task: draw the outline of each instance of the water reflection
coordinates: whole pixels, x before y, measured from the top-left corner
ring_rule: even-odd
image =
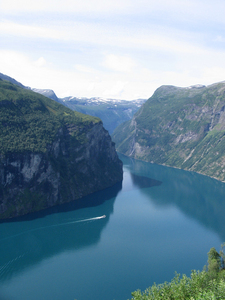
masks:
[[[162,184],[162,182],[154,179],[142,176],[139,176],[133,173],[131,173],[131,177],[133,184],[133,186],[135,186],[139,188],[139,189],[150,188],[148,187],[158,186]]]
[[[207,261],[207,251],[213,246],[218,247],[221,241],[213,231],[205,228],[209,227],[224,237],[224,228],[222,214],[224,207],[224,200],[225,184],[197,174],[136,161],[123,157],[125,168],[122,192],[121,185],[102,191],[84,199],[80,202],[72,203],[27,217],[0,224],[0,299],[4,295],[12,299],[95,299],[126,299],[130,297],[130,292],[138,288],[143,289],[155,282],[159,283],[172,278],[175,270],[181,273],[190,274],[190,269],[201,269]]]
[[[53,256],[65,251],[76,250],[87,247],[94,247],[100,240],[102,231],[109,221],[110,216],[113,212],[113,206],[118,193],[122,189],[122,184],[120,183],[115,186],[86,197],[79,201],[63,205],[41,212],[6,222],[0,224],[0,280],[2,281],[10,278],[14,275],[23,270],[36,264],[45,259]]]
[[[152,189],[141,189],[142,193],[148,196],[149,198],[155,205],[164,207],[172,205],[176,205],[181,211],[190,217],[196,219],[202,224],[218,233],[223,241],[225,241],[225,220],[224,216],[225,206],[225,184],[214,179],[196,173],[147,163],[129,158],[121,155],[124,163],[131,172],[137,175],[139,174],[143,174],[147,177],[152,178],[161,182],[160,188]],[[134,182],[136,178],[132,175]]]
[[[122,184],[120,183],[111,188],[99,192],[85,198],[80,201],[70,203],[21,218],[0,223],[0,282],[9,279],[27,269],[39,264],[42,261],[66,251],[75,251],[82,250],[86,248],[95,247],[99,244],[103,230],[107,225],[112,214],[115,201],[122,188]],[[130,172],[128,176],[124,175],[123,192],[134,189],[137,189],[155,205],[161,208],[165,208],[169,206],[176,206],[185,214],[201,223],[206,227],[213,229],[225,242],[225,223],[224,219],[225,203],[225,184],[207,177],[198,174],[151,164],[135,160],[125,157],[121,157],[125,166]]]

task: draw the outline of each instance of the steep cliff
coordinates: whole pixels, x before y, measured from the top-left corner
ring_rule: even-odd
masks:
[[[114,145],[108,133],[104,128],[100,119],[74,112],[52,100],[31,91],[25,90],[6,81],[0,80],[0,219],[7,218],[21,215],[80,198],[86,195],[113,185],[122,180],[122,163],[118,158]]]
[[[142,160],[198,172],[218,179],[225,182],[225,81],[208,86],[204,86],[198,85],[186,88],[182,88],[171,86],[163,86],[156,90],[152,97],[146,102],[134,116],[132,120],[123,124],[117,128],[112,137],[116,143],[118,151],[126,155]]]

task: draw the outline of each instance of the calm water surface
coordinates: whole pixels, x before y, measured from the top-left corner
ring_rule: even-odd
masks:
[[[211,247],[215,246],[218,251],[221,243],[225,241],[225,184],[210,178],[193,173],[138,161],[121,156],[124,164],[124,178],[123,183],[85,198],[82,202],[78,202],[65,205],[10,222],[0,223],[0,300],[38,300],[42,299],[67,300],[125,300],[131,298],[131,292],[138,288],[143,290],[155,282],[159,283],[172,280],[176,272],[189,275],[192,269],[202,269],[207,262],[207,253]]]

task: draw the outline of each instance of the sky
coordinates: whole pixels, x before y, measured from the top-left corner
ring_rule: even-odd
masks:
[[[225,80],[225,0],[219,0],[117,0],[0,0],[0,73],[10,76],[23,84],[32,88],[53,89],[58,97],[74,96],[79,97],[99,97],[130,100],[141,98],[149,98],[157,88],[163,85],[173,85],[183,87],[199,84],[208,85]]]

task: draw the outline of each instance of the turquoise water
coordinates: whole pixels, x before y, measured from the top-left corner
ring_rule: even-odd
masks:
[[[202,269],[207,262],[207,253],[211,247],[215,246],[218,251],[221,243],[225,241],[225,184],[210,178],[198,174],[142,162],[121,156],[124,164],[124,178],[123,183],[85,198],[78,202],[65,205],[10,222],[0,222],[0,300],[38,300],[42,299],[67,300],[125,300],[131,298],[131,292],[138,288],[143,290],[155,282],[159,283],[170,280],[175,275],[175,271],[189,275],[192,269]]]

